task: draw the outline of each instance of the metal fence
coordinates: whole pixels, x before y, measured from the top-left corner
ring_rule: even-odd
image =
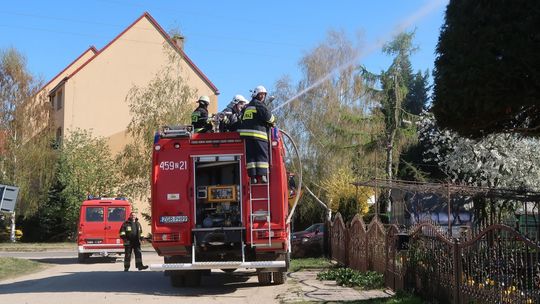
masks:
[[[475,230],[456,238],[449,235],[448,230],[430,221],[424,221],[404,230],[395,225],[383,225],[377,217],[366,226],[361,217],[356,217],[346,226],[339,213],[330,225],[331,257],[341,264],[360,271],[377,271],[384,274],[386,286],[395,290],[407,290],[415,292],[427,299],[435,299],[442,303],[492,302],[497,303],[540,303],[540,243],[527,237],[517,229],[501,224],[492,224]]]

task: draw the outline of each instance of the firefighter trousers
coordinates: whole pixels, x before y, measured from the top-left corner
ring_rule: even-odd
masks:
[[[266,175],[268,174],[269,162],[269,149],[267,141],[249,138],[245,138],[246,152],[246,166],[249,178],[252,177]]]
[[[135,257],[135,265],[138,269],[139,268],[143,267],[142,256],[140,245],[140,242],[135,242],[131,241],[129,245],[125,245],[124,247],[125,251],[124,262],[124,267],[125,269],[129,269],[131,260],[131,254],[133,250]]]

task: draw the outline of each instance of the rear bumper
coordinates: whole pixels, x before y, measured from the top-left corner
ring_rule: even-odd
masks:
[[[264,261],[244,262],[240,262],[232,261],[230,262],[225,261],[221,262],[207,262],[185,263],[156,264],[151,264],[149,269],[154,271],[187,270],[197,270],[220,269],[229,269],[250,268],[254,269],[263,268],[273,270],[279,270],[287,267],[286,262],[284,261]]]
[[[79,245],[78,248],[78,253],[98,253],[106,255],[109,253],[124,253],[124,246],[122,245],[118,245],[110,244],[112,245],[104,244],[87,244],[83,245]]]

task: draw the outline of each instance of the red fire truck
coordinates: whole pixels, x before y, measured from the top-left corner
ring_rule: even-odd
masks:
[[[261,284],[284,284],[290,257],[290,229],[287,219],[289,212],[288,174],[285,167],[285,151],[281,134],[276,128],[271,132],[269,182],[264,184],[251,184],[247,175],[244,142],[237,132],[209,133],[192,133],[190,125],[164,129],[156,134],[153,148],[152,193],[152,220],[153,246],[159,255],[164,257],[164,263],[150,265],[151,269],[165,271],[174,286],[195,286],[200,284],[201,274],[212,269],[221,269],[227,272],[240,268],[257,269],[258,279]]]

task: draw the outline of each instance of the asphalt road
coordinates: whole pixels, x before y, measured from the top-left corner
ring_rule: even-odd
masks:
[[[105,303],[213,303],[279,303],[278,295],[285,293],[287,289],[287,284],[281,285],[259,286],[255,270],[237,271],[229,275],[215,269],[210,276],[203,276],[201,286],[196,288],[175,288],[171,286],[168,278],[162,272],[144,271],[137,271],[123,272],[123,263],[119,258],[115,263],[114,259],[97,258],[86,264],[78,264],[75,251],[46,251],[44,252],[0,252],[0,256],[9,256],[34,260],[50,264],[45,270],[36,273],[7,280],[0,281],[0,303],[12,304],[25,303],[37,304],[42,303],[90,303],[94,304]],[[162,262],[162,258],[152,251],[143,251],[143,258],[144,264],[158,263]]]

